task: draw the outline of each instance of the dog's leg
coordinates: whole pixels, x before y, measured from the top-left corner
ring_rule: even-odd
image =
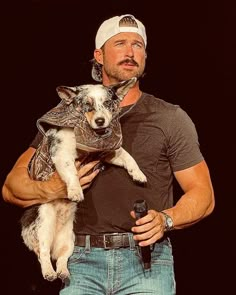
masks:
[[[56,212],[53,206],[53,204],[49,203],[40,206],[39,211],[39,221],[40,221],[37,225],[37,233],[39,245],[39,254],[38,258],[41,265],[42,274],[44,278],[50,281],[56,280],[57,276],[57,275],[54,269],[53,268],[51,261],[51,250],[55,233],[56,223]]]
[[[72,255],[74,247],[74,242],[75,238],[73,230],[73,223],[77,206],[77,204],[73,202],[65,203],[60,207],[59,214],[57,218],[57,225],[58,231],[55,238],[54,245],[52,252],[52,257],[56,262],[56,268],[57,276],[63,281],[68,278],[70,274],[67,267],[68,259]]]
[[[83,191],[80,184],[75,162],[77,156],[76,145],[76,141],[73,129],[69,128],[63,128],[56,133],[50,147],[51,157],[56,169],[60,176],[67,186],[67,195],[70,200],[75,201],[80,201],[84,200]]]
[[[114,153],[108,154],[109,155],[105,157],[105,161],[112,164],[122,167],[123,167],[127,170],[129,174],[133,179],[134,180],[143,183],[147,182],[147,178],[146,177],[140,169],[137,164],[133,157],[126,151],[125,151],[122,147],[114,151]]]

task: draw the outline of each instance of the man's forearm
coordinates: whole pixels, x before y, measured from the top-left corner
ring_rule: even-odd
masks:
[[[22,167],[18,167],[13,169],[8,175],[3,186],[2,191],[3,199],[7,202],[14,204],[18,206],[25,207],[40,203],[44,203],[49,201],[56,197],[55,195],[53,198],[53,192],[50,193],[50,185],[45,182],[37,181],[33,180],[29,177],[27,169]]]
[[[213,192],[209,189],[202,189],[196,188],[184,194],[176,204],[175,206],[165,211],[167,213],[171,216],[174,222],[174,229],[180,229],[185,228],[194,224],[198,222],[207,216],[213,211],[214,207],[214,203]]]
[[[175,205],[175,206],[164,211],[171,216],[173,220],[175,229],[179,229],[187,227],[198,222],[207,216],[213,211],[215,203],[214,198],[214,193],[209,172],[208,168],[205,161],[203,161],[198,164],[189,168],[175,173],[176,178],[181,187],[184,192],[182,196]]]
[[[30,148],[21,155],[14,166],[10,172],[7,176],[2,189],[2,193],[3,199],[7,202],[14,204],[21,207],[27,207],[36,204],[44,203],[53,200],[57,198],[64,198],[66,195],[66,188],[64,183],[58,175],[57,172],[53,174],[48,181],[36,181],[31,179],[28,172],[28,166],[31,159],[36,149]]]

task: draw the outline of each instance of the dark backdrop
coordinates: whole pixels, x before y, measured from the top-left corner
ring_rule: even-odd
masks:
[[[178,104],[189,113],[197,128],[202,151],[209,166],[216,195],[216,207],[214,213],[208,218],[191,228],[173,233],[173,241],[178,295],[216,294],[217,290],[220,294],[231,294],[234,286],[233,272],[228,269],[235,264],[235,171],[235,113],[233,105],[235,98],[235,11],[228,1],[121,1],[54,1],[33,0],[29,1],[9,1],[6,9],[2,9],[2,30],[1,55],[2,59],[1,112],[1,128],[3,135],[1,142],[1,185],[18,156],[26,149],[36,133],[35,120],[52,106],[59,102],[55,89],[59,85],[76,85],[93,82],[90,76],[90,60],[93,54],[96,29],[105,18],[131,12],[145,24],[148,37],[146,77],[141,82],[141,89],[173,103]],[[25,294],[56,295],[61,282],[48,283],[42,279],[36,256],[28,251],[22,243],[18,221],[22,210],[0,200],[1,230],[1,290],[10,295],[18,293]]]

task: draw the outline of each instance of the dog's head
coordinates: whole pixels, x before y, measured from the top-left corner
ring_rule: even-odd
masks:
[[[131,87],[133,87],[137,80],[135,77],[130,79],[108,87],[101,84],[88,84],[75,87],[60,86],[56,89],[60,97],[67,105],[72,104],[75,109],[79,112],[84,114],[91,128],[98,131],[107,128],[113,118],[119,111],[119,105]]]

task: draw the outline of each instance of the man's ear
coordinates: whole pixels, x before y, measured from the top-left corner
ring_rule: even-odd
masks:
[[[96,61],[97,62],[102,65],[103,65],[103,54],[102,49],[95,49],[94,52],[94,57]]]

